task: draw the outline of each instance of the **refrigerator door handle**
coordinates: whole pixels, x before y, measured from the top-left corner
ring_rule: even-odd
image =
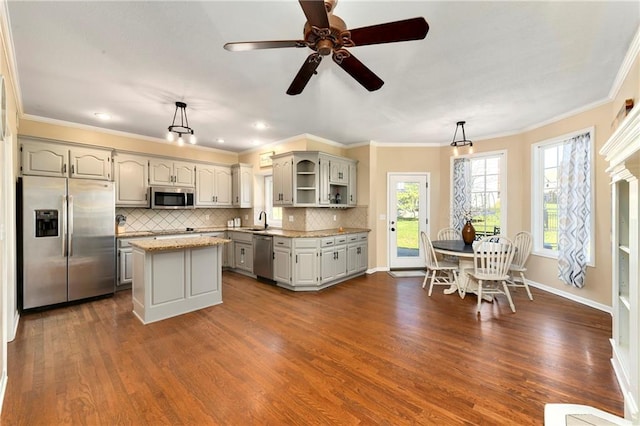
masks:
[[[63,195],[62,197],[62,217],[61,224],[62,228],[61,232],[62,248],[62,256],[65,257],[67,256],[67,217],[67,197]]]
[[[69,194],[68,199],[68,222],[67,224],[69,232],[68,233],[68,257],[73,257],[73,225],[74,221],[73,216],[73,196]]]

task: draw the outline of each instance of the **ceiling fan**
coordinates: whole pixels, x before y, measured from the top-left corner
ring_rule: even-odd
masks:
[[[286,93],[290,95],[296,95],[301,93],[318,67],[323,57],[332,53],[332,59],[344,70],[369,91],[378,90],[384,83],[380,78],[349,52],[346,48],[359,46],[425,39],[429,27],[425,19],[421,17],[352,29],[348,29],[344,21],[332,13],[338,0],[298,0],[307,19],[304,29],[304,40],[298,40],[254,41],[225,43],[224,48],[229,51],[242,51],[275,48],[287,48],[291,47],[300,48],[307,47],[315,51],[308,56],[289,87]]]

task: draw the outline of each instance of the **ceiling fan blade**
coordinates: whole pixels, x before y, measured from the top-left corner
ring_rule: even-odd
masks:
[[[299,0],[299,2],[307,19],[308,23],[312,26],[315,26],[319,28],[330,28],[329,21],[324,2],[324,0]]]
[[[374,91],[380,89],[384,83],[380,78],[349,52],[344,49],[341,49],[333,53],[333,60],[344,70],[369,91]]]
[[[291,84],[286,93],[290,95],[296,95],[301,93],[316,70],[322,60],[322,56],[317,53],[312,53],[306,60],[295,77]]]
[[[237,42],[232,42],[224,44],[224,48],[229,51],[245,51],[263,49],[297,47],[295,48],[305,47],[307,46],[304,40],[278,40],[276,41],[259,41]]]
[[[351,39],[355,46],[378,44],[424,39],[430,27],[423,17],[419,17],[400,21],[397,21],[349,30],[351,34]]]

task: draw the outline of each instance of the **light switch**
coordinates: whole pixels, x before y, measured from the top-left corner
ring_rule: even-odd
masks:
[[[291,215],[289,217],[289,222],[294,222],[294,217],[295,216]]]

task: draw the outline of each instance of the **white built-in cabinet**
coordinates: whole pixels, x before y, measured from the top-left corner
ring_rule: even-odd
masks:
[[[232,183],[232,204],[234,207],[245,208],[250,208],[253,204],[253,167],[248,164],[236,164],[231,167]]]
[[[231,206],[232,188],[231,168],[227,166],[199,165],[196,169],[196,196],[195,203],[196,207],[210,207]]]
[[[152,186],[172,186],[189,187],[193,188],[195,185],[195,165],[192,163],[176,161],[169,159],[158,159],[154,158],[149,160],[149,184]]]
[[[292,254],[294,258],[293,269],[293,280],[290,289],[314,289],[318,287],[319,277],[318,273],[319,267],[319,240],[314,238],[298,238],[293,240],[293,245],[294,249]]]
[[[114,176],[116,191],[116,206],[129,207],[149,207],[148,172],[148,158],[143,156],[116,153],[114,160]]]
[[[349,175],[348,188],[347,192],[348,196],[347,204],[350,206],[357,206],[357,162],[350,162],[349,167]]]
[[[23,175],[29,175],[76,178],[102,180],[112,180],[112,151],[107,149],[91,148],[21,137],[20,141],[21,157],[21,171]]]
[[[272,157],[273,179],[273,205],[280,206],[288,206],[293,204],[293,154],[286,154]]]
[[[612,189],[612,276],[613,289],[612,300],[613,326],[611,342],[612,346],[612,362],[624,399],[624,408],[625,418],[636,424],[640,424],[640,296],[640,228],[639,224],[640,204],[640,108],[635,107],[620,125],[599,152],[605,157],[609,164],[607,171],[611,175]]]
[[[356,206],[356,187],[357,165],[356,161],[323,153],[319,153],[319,186],[320,190],[318,202],[320,206],[341,207]],[[351,176],[353,176],[353,182],[351,182]]]

